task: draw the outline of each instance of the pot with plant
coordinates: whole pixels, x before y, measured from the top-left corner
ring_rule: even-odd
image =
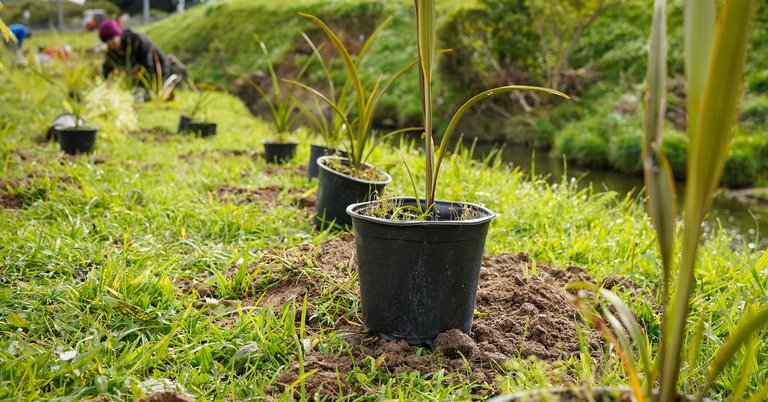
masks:
[[[196,88],[196,99],[194,104],[188,115],[182,114],[179,121],[178,130],[179,133],[188,132],[200,137],[208,137],[216,134],[217,124],[212,122],[207,121],[205,112],[209,106],[212,92],[204,88]]]
[[[380,76],[369,91],[363,84],[358,69],[362,57],[382,30],[391,21],[391,17],[378,26],[369,36],[354,60],[339,38],[322,20],[312,15],[299,13],[313,22],[326,34],[340,55],[346,70],[346,83],[341,96],[333,99],[314,88],[294,80],[287,81],[308,91],[318,99],[332,109],[338,118],[341,131],[346,137],[346,147],[347,157],[323,156],[317,159],[319,168],[315,223],[318,228],[334,227],[342,229],[350,227],[352,222],[346,211],[347,205],[372,199],[375,194],[380,194],[391,180],[390,176],[366,163],[371,153],[381,141],[391,136],[406,132],[420,130],[412,127],[398,130],[373,138],[372,129],[373,117],[383,96],[397,80],[417,63],[410,62],[386,81]],[[345,95],[350,89],[356,97],[347,104]]]
[[[546,399],[530,394],[496,397],[494,401],[522,401],[625,400],[669,402],[683,400],[702,401],[740,351],[744,350],[744,364],[734,377],[736,382],[731,385],[732,400],[763,401],[768,394],[768,384],[762,384],[750,397],[746,395],[751,375],[757,363],[758,333],[768,322],[768,306],[764,302],[744,308],[745,319],[733,327],[726,341],[714,340],[719,346],[708,361],[708,372],[693,396],[679,397],[679,384],[687,368],[699,366],[699,347],[704,325],[703,317],[692,334],[687,330],[689,321],[697,321],[689,314],[695,295],[697,252],[703,231],[702,224],[722,176],[741,98],[751,22],[757,2],[753,0],[687,0],[684,4],[685,60],[687,87],[688,135],[689,139],[681,245],[676,248],[676,217],[675,182],[661,146],[665,112],[666,50],[666,0],[656,0],[651,33],[642,155],[648,210],[660,250],[661,280],[658,297],[661,308],[661,334],[657,349],[625,302],[612,292],[589,285],[580,285],[592,291],[602,308],[599,313],[592,310],[593,301],[584,302],[574,297],[574,302],[617,351],[631,387],[615,397],[589,395],[592,399],[569,390],[563,390]],[[768,258],[766,251],[751,272],[764,272]]]
[[[62,79],[60,83],[50,75],[36,70],[32,70],[61,92],[64,96],[64,103],[72,117],[73,125],[56,129],[61,150],[68,154],[88,153],[92,151],[97,137],[98,128],[85,126],[86,108],[84,98],[87,87],[92,81],[94,71],[91,66],[81,61],[81,57],[60,63]]]
[[[240,76],[257,91],[269,109],[274,126],[275,132],[270,139],[263,141],[265,158],[268,163],[283,164],[287,163],[295,157],[298,142],[291,139],[290,133],[296,126],[298,114],[297,112],[298,104],[291,91],[286,92],[282,89],[271,57],[266,45],[258,35],[253,35],[258,43],[267,64],[270,81],[272,86],[271,93],[266,92],[263,87],[246,75]],[[309,58],[300,68],[296,78],[302,77],[314,59]]]
[[[338,149],[341,140],[347,127],[339,115],[333,112],[329,106],[323,107],[317,97],[313,97],[311,106],[296,98],[297,105],[312,124],[317,132],[321,135],[324,145],[316,144],[311,144],[307,173],[309,179],[317,178],[320,170],[316,160],[323,156],[340,156],[348,159],[348,152]],[[328,91],[327,98],[341,110],[348,110],[349,103],[345,102],[350,86],[350,80],[346,81],[339,94],[337,94],[336,88],[327,65],[320,51],[320,47],[316,46],[312,40],[304,33],[301,34],[310,47],[315,57],[319,61],[327,83]],[[357,59],[361,61],[365,48],[358,54]]]
[[[562,93],[550,89],[528,86],[504,86],[485,91],[471,98],[458,108],[443,134],[439,147],[435,148],[433,136],[432,72],[434,64],[436,37],[435,0],[415,0],[418,67],[424,125],[426,182],[424,198],[420,198],[411,171],[407,166],[415,197],[410,198],[402,197],[351,204],[346,210],[353,220],[359,275],[362,311],[365,327],[385,337],[404,340],[412,344],[431,343],[439,333],[452,329],[458,329],[468,334],[471,328],[481,261],[488,228],[495,215],[492,211],[479,205],[452,201],[437,201],[436,196],[440,167],[452,136],[462,116],[476,103],[492,95],[521,90],[540,91],[565,97]]]

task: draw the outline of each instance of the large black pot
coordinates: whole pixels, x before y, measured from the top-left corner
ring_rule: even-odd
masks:
[[[295,157],[298,142],[272,142],[264,141],[264,155],[267,162],[273,164],[286,164]]]
[[[316,206],[316,214],[314,221],[317,227],[322,229],[332,226],[342,229],[351,227],[353,219],[346,213],[348,205],[372,199],[374,194],[381,194],[387,184],[391,182],[391,177],[384,172],[380,172],[383,178],[379,181],[369,181],[358,179],[332,169],[327,164],[332,161],[348,166],[350,161],[346,158],[330,156],[324,156],[317,159],[320,170],[318,178],[318,186]],[[373,169],[373,167],[366,164],[366,169]]]
[[[451,329],[458,329],[468,334],[471,329],[480,269],[488,228],[496,213],[478,205],[443,201],[436,201],[437,219],[425,221],[393,220],[362,214],[368,208],[391,210],[392,206],[416,206],[415,198],[395,198],[351,205],[346,210],[352,218],[355,236],[363,320],[367,328],[385,337],[406,341],[411,344],[431,344],[437,335]]]
[[[188,131],[198,137],[208,137],[216,135],[217,123],[199,122],[190,122],[188,125]]]
[[[192,117],[187,115],[180,115],[179,122],[177,130],[177,133],[183,133],[188,131],[189,129],[190,124],[192,121]]]
[[[318,177],[319,173],[319,167],[317,163],[317,158],[324,156],[334,156],[332,155],[340,156],[346,158],[348,155],[346,151],[341,151],[334,148],[324,146],[320,145],[310,145],[310,155],[308,165],[308,175],[309,179]]]
[[[80,127],[78,128],[62,128],[55,130],[58,132],[59,142],[61,150],[68,154],[72,155],[82,153],[92,152],[96,139],[98,128]]]

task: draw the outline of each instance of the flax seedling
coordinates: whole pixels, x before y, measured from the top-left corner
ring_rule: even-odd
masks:
[[[724,169],[741,95],[741,81],[745,67],[750,24],[756,4],[755,0],[731,0],[724,3],[718,16],[717,0],[690,0],[685,3],[685,56],[686,66],[689,145],[685,192],[681,255],[675,278],[673,255],[675,248],[675,190],[671,169],[662,152],[662,132],[664,119],[666,67],[666,0],[656,0],[650,42],[644,135],[642,143],[642,157],[649,214],[657,235],[662,265],[661,301],[663,306],[661,345],[656,358],[651,358],[647,338],[627,306],[615,294],[603,289],[596,290],[615,310],[604,309],[602,318],[585,313],[621,352],[622,362],[630,376],[633,392],[638,401],[653,400],[653,386],[660,384],[658,402],[678,401],[677,389],[684,357],[683,341],[686,337],[689,308],[694,292],[697,252],[702,232],[702,222],[710,206]],[[733,330],[728,340],[718,349],[710,363],[709,372],[695,399],[700,400],[706,395],[731,359],[745,346],[747,356],[754,352],[754,336],[768,321],[768,306],[748,311],[746,319]],[[746,387],[738,384],[733,390],[733,400],[742,400]],[[761,398],[768,390],[768,385],[763,385],[752,398]],[[759,260],[757,271],[762,270],[768,261],[768,253]],[[640,365],[632,359],[633,342],[637,346]],[[645,374],[642,387],[637,373],[642,370]],[[700,342],[694,337],[694,347]]]
[[[359,172],[373,149],[384,139],[400,133],[420,130],[415,127],[404,128],[387,133],[372,141],[372,127],[374,115],[381,100],[394,83],[417,63],[412,61],[402,68],[385,82],[383,77],[379,77],[370,90],[366,90],[357,67],[382,30],[391,22],[392,18],[388,18],[376,28],[367,39],[357,56],[353,58],[338,36],[319,18],[311,14],[300,13],[300,15],[310,20],[323,30],[340,54],[347,73],[347,79],[341,96],[337,99],[328,96],[316,89],[295,80],[287,81],[308,91],[330,107],[340,120],[347,136],[346,150],[349,156],[350,166],[355,174]],[[355,93],[355,101],[351,106],[346,103],[346,95],[350,87]]]
[[[436,51],[436,19],[435,10],[436,0],[415,0],[418,52],[418,67],[420,86],[420,95],[424,125],[424,140],[426,161],[425,212],[430,212],[436,199],[438,180],[441,164],[457,126],[467,111],[475,104],[494,95],[515,91],[539,91],[559,96],[568,99],[568,95],[552,89],[534,86],[514,85],[498,87],[484,91],[471,98],[461,105],[451,118],[437,149],[433,135],[433,116],[432,79],[435,62],[434,58]],[[420,198],[418,193],[415,193],[416,200]],[[411,182],[415,181],[411,175]],[[419,209],[423,208],[419,202]]]

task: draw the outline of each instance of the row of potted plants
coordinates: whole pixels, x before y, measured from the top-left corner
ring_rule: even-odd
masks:
[[[326,94],[296,80],[285,81],[311,93],[321,103],[329,107],[338,126],[316,117],[306,105],[299,106],[323,134],[340,127],[346,141],[346,157],[326,156],[318,157],[319,173],[317,213],[315,221],[318,226],[352,227],[355,234],[363,318],[367,328],[385,337],[414,343],[430,343],[438,333],[455,328],[470,332],[480,265],[486,236],[495,213],[479,205],[438,200],[438,177],[447,146],[460,119],[474,104],[493,95],[516,90],[540,91],[564,97],[562,93],[541,87],[507,86],[481,92],[459,107],[437,145],[433,137],[433,107],[431,87],[436,41],[435,0],[415,0],[417,49],[415,65],[419,75],[424,126],[417,131],[423,134],[426,182],[421,195],[411,174],[414,196],[372,200],[392,178],[365,163],[371,147],[371,120],[381,96],[397,78],[414,66],[409,64],[387,81],[379,80],[373,85],[364,86],[357,71],[364,52],[381,28],[377,29],[354,59],[333,31],[320,18],[302,13],[325,33],[342,58],[348,76],[341,96]],[[686,47],[690,148],[686,187],[685,214],[681,267],[675,278],[672,269],[676,216],[672,174],[661,150],[666,68],[666,0],[656,0],[650,47],[643,162],[650,215],[658,235],[663,269],[662,280],[663,333],[657,359],[650,359],[649,342],[628,308],[620,299],[606,290],[592,289],[614,307],[599,316],[586,307],[583,314],[599,327],[622,354],[631,388],[580,391],[567,389],[498,397],[497,401],[528,400],[625,400],[630,392],[635,400],[678,401],[677,388],[688,309],[693,290],[696,249],[702,232],[701,223],[723,170],[740,95],[751,18],[756,4],[755,0],[727,0],[719,8],[717,0],[690,0],[685,3]],[[768,308],[762,307],[748,317],[714,358],[710,376],[694,400],[702,400],[723,368],[744,343],[768,321]],[[768,393],[764,386],[750,400],[757,401]],[[273,86],[279,85],[273,74]]]

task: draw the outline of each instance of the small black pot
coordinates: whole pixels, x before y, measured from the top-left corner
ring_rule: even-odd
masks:
[[[190,124],[192,121],[192,117],[187,115],[180,115],[179,122],[177,130],[177,133],[183,133],[188,131],[189,129]]]
[[[328,161],[334,160],[345,166],[349,166],[349,159],[331,156],[324,156],[316,159],[320,168],[316,204],[316,214],[313,220],[316,226],[321,229],[331,226],[341,229],[346,229],[352,226],[352,219],[347,213],[347,207],[352,204],[370,200],[376,193],[381,194],[387,184],[391,182],[391,177],[384,172],[380,172],[384,176],[383,180],[374,182],[358,179],[332,169],[327,165]],[[371,165],[364,164],[368,168],[373,169]]]
[[[194,122],[190,122],[188,126],[188,131],[198,137],[206,137],[215,136],[217,127],[216,123],[199,122],[199,123]]]
[[[346,151],[341,151],[334,148],[324,146],[320,145],[310,145],[310,155],[308,165],[308,175],[309,179],[318,177],[319,173],[319,168],[317,162],[317,158],[324,156],[334,156],[332,155],[340,156],[346,158],[348,155]]]
[[[65,128],[57,129],[59,140],[61,150],[70,155],[92,152],[96,140],[98,128],[80,127],[78,128]]]
[[[416,199],[403,197],[349,205],[347,212],[352,218],[355,237],[363,320],[366,327],[386,338],[406,341],[410,344],[430,344],[438,334],[455,328],[469,334],[472,323],[480,269],[488,228],[496,214],[478,205],[437,200],[435,207],[438,216],[437,220],[421,221],[394,220],[365,215],[361,213],[368,208],[375,207],[391,210],[391,206],[416,206]],[[473,219],[456,219],[468,209]]]
[[[295,157],[298,142],[272,142],[264,141],[265,158],[268,163],[275,164],[286,164]]]

